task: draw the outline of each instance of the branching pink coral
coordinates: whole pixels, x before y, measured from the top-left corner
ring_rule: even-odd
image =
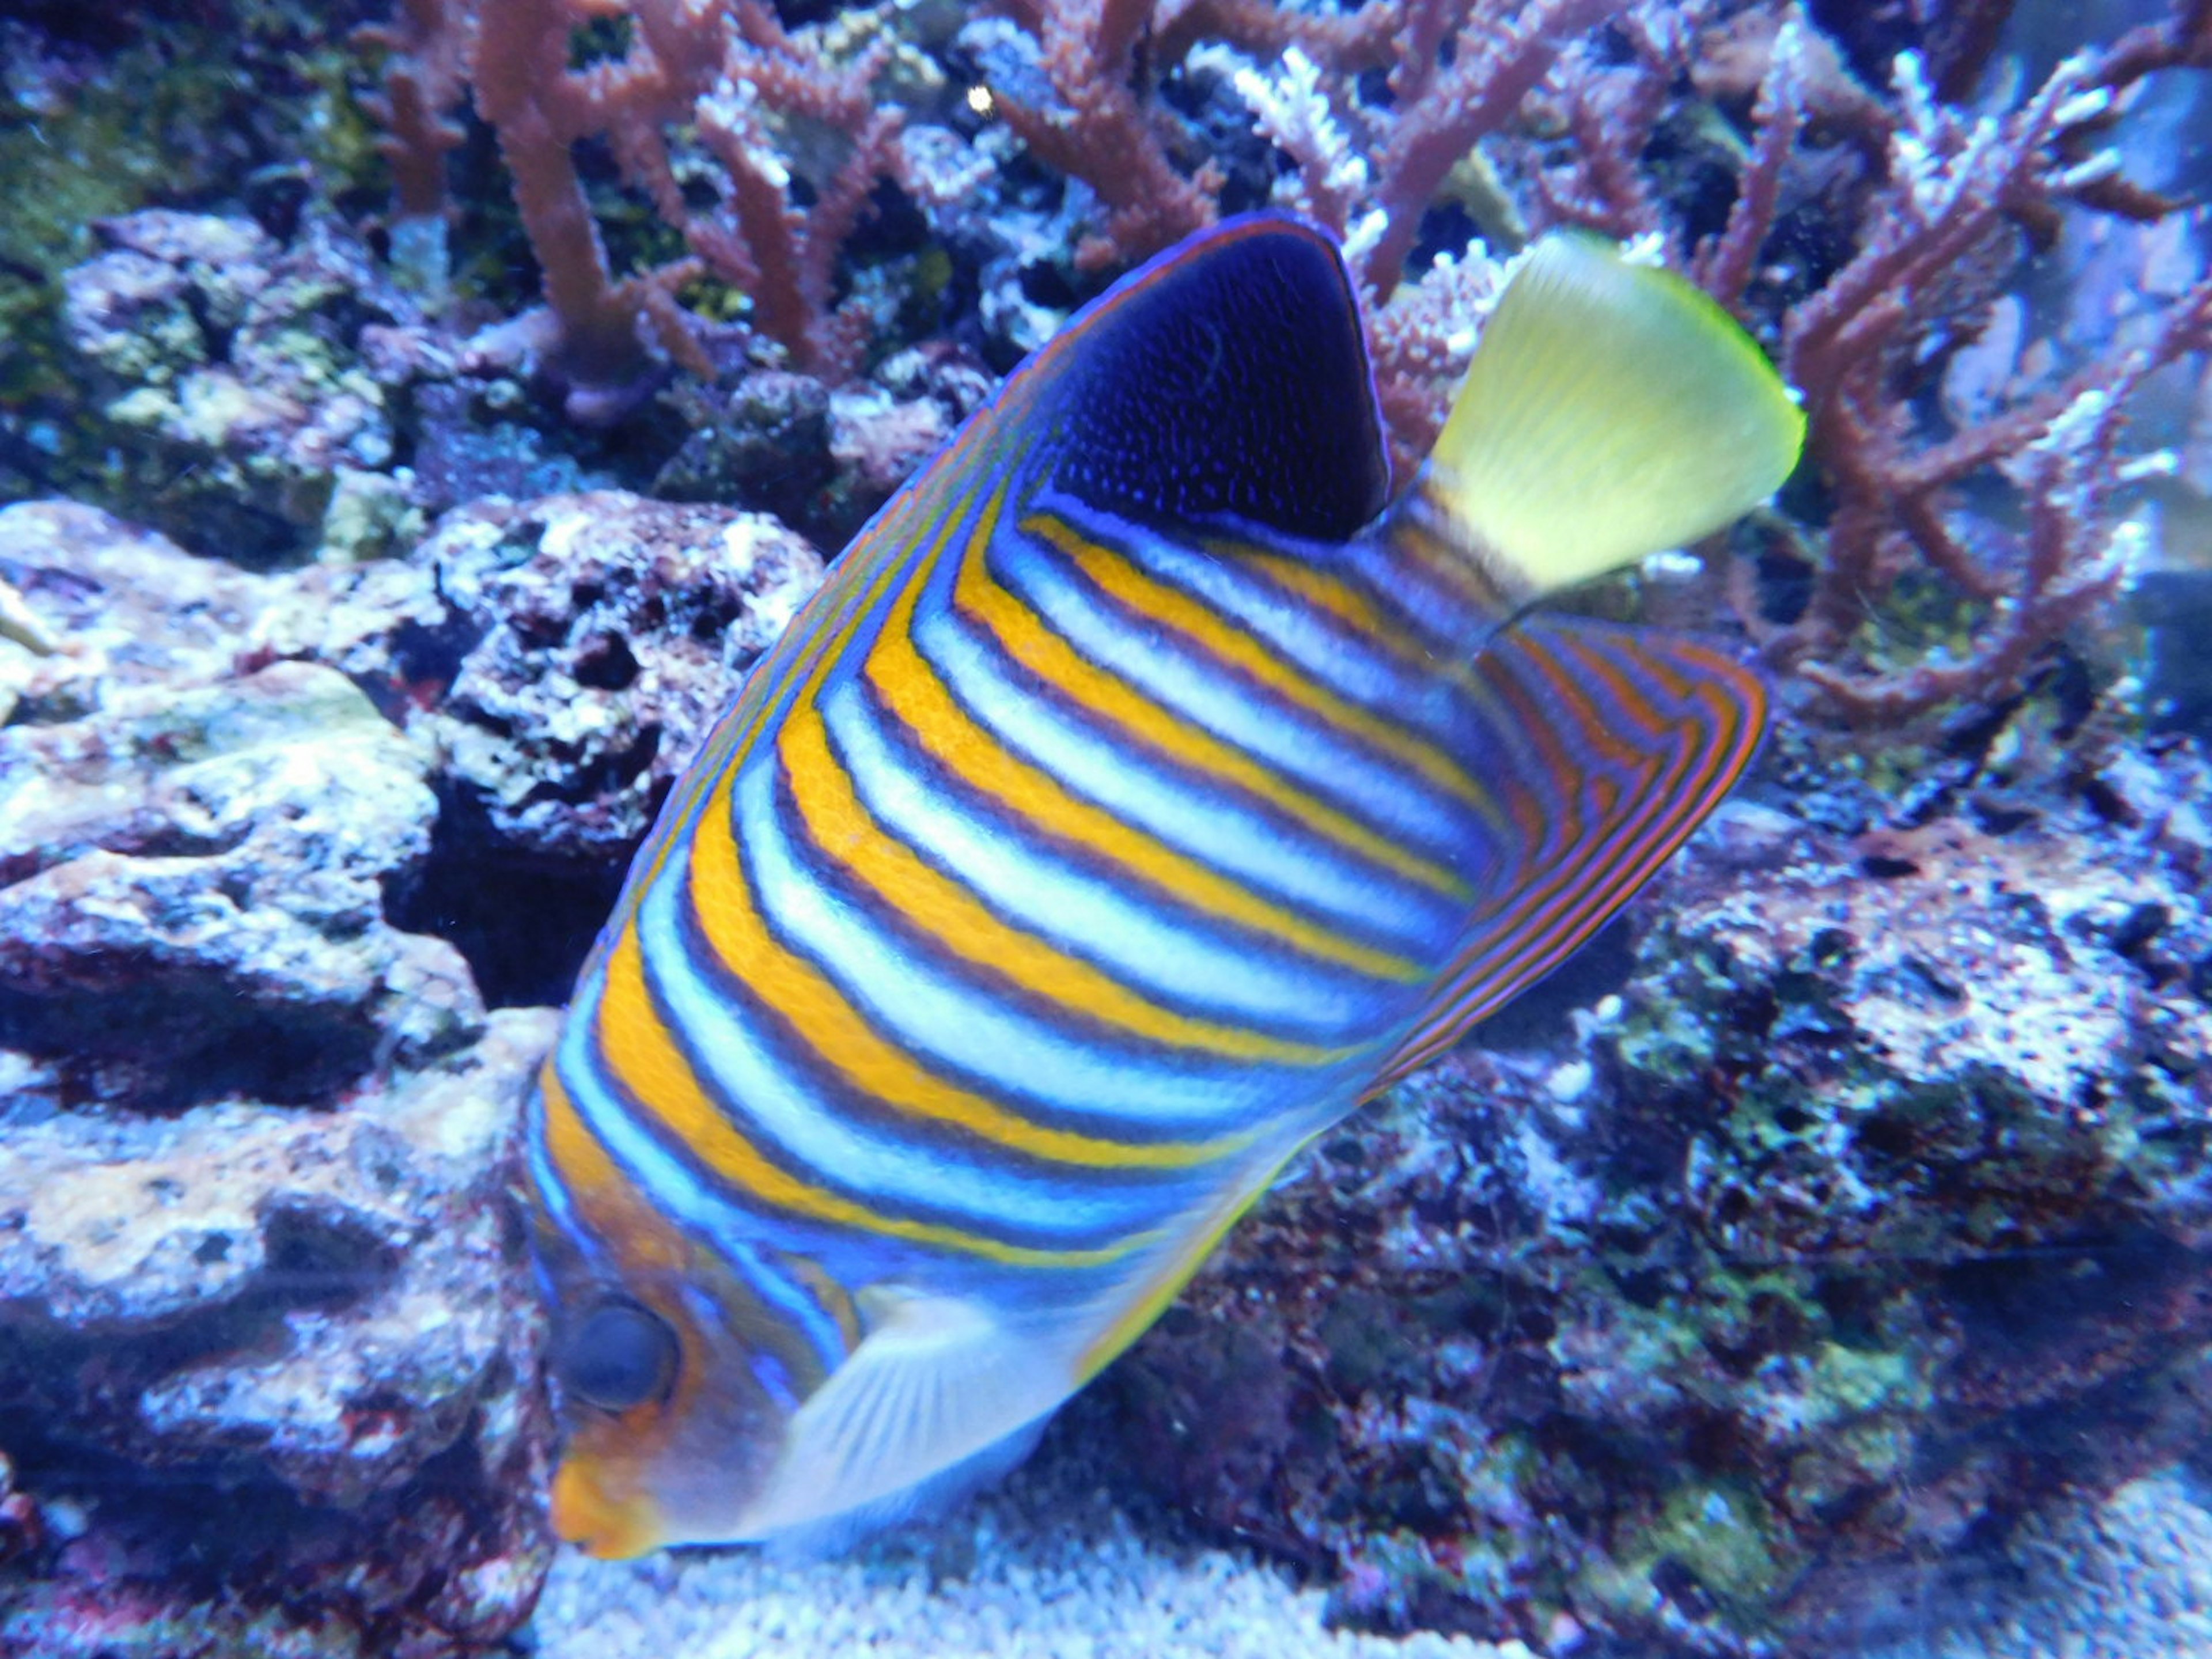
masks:
[[[1042,0],[1014,0],[1009,9],[1036,37],[1057,107],[1045,107],[1004,95],[999,104],[1009,125],[1042,161],[1089,183],[1106,210],[1105,224],[1077,249],[1077,264],[1086,268],[1140,259],[1213,220],[1223,177],[1210,163],[1187,178],[1170,164],[1137,83],[1136,53],[1152,21],[1153,0],[1106,0],[1086,9]]]
[[[2014,305],[2027,251],[2051,244],[2080,209],[2155,220],[2177,204],[2128,177],[2105,148],[2125,90],[2161,69],[2212,69],[2212,0],[2177,0],[2172,15],[2070,62],[2012,109],[1971,114],[1959,102],[1998,50],[2008,0],[1968,4],[1928,27],[1887,91],[1862,82],[1867,41],[1838,43],[1790,1],[1371,0],[1346,12],[1261,0],[994,0],[1009,56],[991,69],[998,109],[1035,160],[1089,184],[1098,205],[1074,252],[1085,270],[1129,264],[1218,216],[1225,167],[1162,83],[1180,70],[1221,75],[1283,163],[1273,195],[1339,233],[1360,285],[1396,463],[1425,453],[1499,276],[1489,249],[1418,262],[1425,218],[1449,194],[1508,254],[1527,234],[1567,223],[1642,240],[1766,338],[1807,399],[1817,527],[1775,521],[1813,573],[1809,603],[1778,623],[1743,582],[1738,608],[1770,663],[1814,685],[1832,712],[1867,723],[1907,721],[1954,700],[1998,696],[2124,577],[2109,526],[2127,391],[2175,356],[2206,349],[2202,289],[2073,374],[2029,374],[1993,409],[1946,422],[1927,395],[2001,302]],[[559,335],[556,364],[585,394],[636,381],[642,323],[688,368],[711,369],[677,285],[703,272],[750,297],[752,328],[783,346],[793,368],[835,380],[858,368],[868,319],[836,296],[836,260],[881,177],[906,177],[896,110],[877,97],[885,47],[833,64],[815,31],[787,30],[764,0],[404,0],[384,109],[403,207],[421,211],[453,137],[444,115],[465,70],[507,159]],[[620,277],[611,270],[572,152],[600,139],[690,257]],[[568,62],[576,27],[617,14],[630,26],[621,52],[580,69]],[[838,136],[838,159],[793,191],[793,122]],[[1877,635],[1914,607],[1950,641],[1950,651],[1890,650]],[[1735,182],[1723,212],[1698,173]],[[1748,125],[1742,146],[1721,131],[1723,118]]]
[[[2110,161],[2069,162],[2069,141],[2108,116],[2117,91],[2154,65],[2191,62],[2203,41],[2181,29],[2065,63],[2014,112],[1968,119],[1936,100],[1909,57],[1899,64],[1900,125],[1891,143],[1890,188],[1877,198],[1860,251],[1787,318],[1783,367],[1807,400],[1809,455],[1832,495],[1809,603],[1790,626],[1767,629],[1747,595],[1739,605],[1775,666],[1796,669],[1850,720],[1896,724],[1960,697],[1993,698],[2016,685],[2038,653],[2124,580],[2124,546],[2106,522],[2127,392],[2162,364],[2212,343],[2212,283],[2201,285],[2171,308],[2150,340],[2086,366],[2066,384],[2027,395],[1981,422],[1944,437],[1930,434],[1908,393],[1946,340],[1976,334],[2020,257],[2021,221],[2033,222],[2111,179]],[[1802,120],[1791,112],[1791,42],[1782,38],[1761,102],[1764,123],[1735,216],[1696,266],[1724,301],[1740,301],[1753,254],[1770,223],[1784,136]],[[1854,660],[1854,639],[1905,576],[1923,570],[1936,574],[1980,617],[1965,649],[1895,667]],[[1960,502],[1962,486],[1992,474],[2010,483],[2026,530],[2015,534]]]
[[[466,79],[466,61],[474,15],[464,0],[402,0],[393,25],[363,30],[363,38],[389,53],[385,92],[367,100],[369,111],[386,129],[378,146],[392,170],[396,205],[403,216],[428,219],[443,213],[446,198],[445,165],[447,154],[463,141],[463,131],[447,114],[459,101]]]
[[[1589,0],[1532,0],[1510,17],[1499,17],[1462,0],[1406,0],[1398,63],[1390,81],[1395,111],[1375,153],[1375,201],[1384,222],[1360,273],[1378,299],[1388,300],[1402,276],[1425,211],[1453,167],[1483,137],[1503,128],[1551,68],[1567,40],[1602,21],[1613,8]]]
[[[403,210],[434,211],[451,128],[441,118],[466,77],[478,112],[495,130],[542,278],[556,337],[549,357],[582,414],[613,398],[645,368],[640,325],[647,325],[670,356],[702,376],[713,373],[693,324],[673,297],[680,285],[708,272],[750,295],[755,327],[785,348],[799,368],[842,379],[856,368],[863,329],[831,306],[835,255],[864,210],[872,183],[889,170],[899,115],[876,105],[870,88],[881,56],[838,66],[786,31],[760,0],[409,0],[408,25],[385,36],[397,50],[383,104]],[[575,162],[574,146],[593,137],[605,139],[628,179],[686,240],[693,257],[617,279]],[[795,117],[851,135],[845,161],[823,185],[811,216],[794,207],[771,122]],[[668,131],[687,124],[722,170],[723,186],[711,205],[694,207],[678,180]],[[579,68],[569,63],[574,31],[596,20],[621,17],[631,26],[624,51]]]
[[[628,134],[619,149],[628,173],[647,187],[663,218],[683,231],[689,244],[718,277],[753,297],[752,321],[758,331],[785,347],[795,368],[840,380],[857,370],[867,320],[854,307],[840,313],[831,303],[836,258],[866,207],[870,187],[890,170],[900,116],[878,104],[872,88],[888,53],[887,44],[844,66],[831,66],[793,38],[763,0],[731,0],[733,28],[716,86],[692,104],[701,142],[720,164],[729,185],[716,211],[693,212],[685,202],[657,131]],[[804,212],[789,200],[788,171],[770,125],[770,116],[808,119],[849,137],[846,158]],[[640,8],[672,35],[672,5],[656,0]]]
[[[1141,98],[1140,49],[1149,44],[1148,73],[1158,76],[1209,43],[1227,46],[1255,58],[1279,59],[1291,52],[1327,72],[1350,135],[1328,146],[1288,149],[1309,176],[1306,208],[1342,236],[1350,234],[1353,211],[1376,213],[1378,228],[1357,243],[1360,279],[1382,300],[1395,290],[1426,212],[1447,175],[1481,138],[1506,126],[1570,40],[1602,21],[1613,9],[1594,0],[1527,0],[1509,11],[1474,0],[1376,0],[1349,15],[1333,15],[1242,0],[1109,0],[1093,8],[1060,0],[1002,0],[1005,8],[1038,42],[1054,106],[1001,94],[1007,121],[1042,161],[1090,184],[1107,209],[1105,222],[1079,253],[1084,265],[1133,262],[1213,218],[1221,178],[1208,163],[1186,176],[1170,162],[1152,111]],[[1327,181],[1356,143],[1366,183],[1356,203]],[[1350,89],[1359,74],[1388,68],[1388,102],[1354,99]]]
[[[700,362],[688,333],[673,322],[663,301],[672,285],[689,273],[681,268],[616,282],[571,152],[578,140],[599,131],[635,136],[653,110],[678,94],[668,61],[653,52],[653,30],[645,27],[625,58],[576,71],[568,66],[570,35],[580,18],[569,0],[483,0],[469,62],[477,109],[494,128],[514,184],[517,205],[541,268],[548,306],[559,330],[557,355],[562,376],[586,389],[603,388],[635,376],[639,364],[638,319],[654,316],[668,349]]]

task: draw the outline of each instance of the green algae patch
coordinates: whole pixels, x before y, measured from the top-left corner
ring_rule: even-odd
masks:
[[[1791,1587],[1806,1564],[1763,1498],[1736,1482],[1692,1483],[1674,1489],[1652,1525],[1608,1557],[1591,1561],[1576,1582],[1580,1595],[1618,1617],[1648,1617],[1664,1597],[1693,1616],[1718,1611],[1735,1630],[1763,1626],[1769,1611]]]
[[[208,133],[222,131],[249,93],[229,63],[229,51],[175,39],[131,46],[92,71],[40,60],[20,37],[11,46],[0,83],[0,176],[10,182],[9,210],[0,216],[0,404],[39,392],[66,392],[55,360],[54,329],[61,272],[94,252],[93,222],[205,188],[216,174],[220,158],[208,153]]]
[[[1926,1378],[1908,1354],[1865,1352],[1829,1341],[1818,1349],[1805,1395],[1806,1407],[1801,1426],[1808,1432],[1819,1432],[1877,1411],[1904,1409],[1918,1412],[1928,1408],[1932,1394]]]

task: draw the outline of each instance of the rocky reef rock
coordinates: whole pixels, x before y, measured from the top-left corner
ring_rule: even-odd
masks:
[[[38,635],[67,647],[44,652],[0,647],[0,723],[52,724],[84,714],[112,693],[130,688],[202,685],[229,675],[284,588],[282,583],[214,559],[193,557],[164,536],[88,505],[55,499],[0,507],[0,576],[18,590],[21,606]]]
[[[405,559],[301,574],[296,601],[266,621],[260,635],[267,652],[313,657],[340,666],[429,753],[441,807],[426,866],[397,896],[399,916],[456,943],[494,1005],[561,1000],[668,787],[754,661],[822,581],[823,562],[811,545],[771,518],[724,507],[659,503],[617,491],[596,491],[510,502],[494,498],[449,514]]]
[[[447,516],[414,553],[337,583],[331,613],[294,644],[347,669],[435,750],[442,784],[483,817],[505,852],[588,865],[624,860],[648,828],[659,799],[756,657],[778,635],[823,578],[820,556],[774,519],[725,507],[656,502],[617,491],[479,502]]]
[[[459,954],[441,940],[394,930],[381,917],[381,884],[424,857],[435,806],[422,758],[341,673],[321,666],[283,662],[242,678],[179,692],[152,686],[113,692],[101,709],[76,720],[0,730],[0,1039],[50,1060],[59,1097],[163,1106],[241,1089],[280,1099],[313,1099],[375,1062],[410,1066],[468,1043],[482,1030],[483,1011]]]
[[[461,508],[404,558],[252,572],[83,505],[47,501],[0,508],[0,571],[25,621],[0,643],[0,1651],[155,1656],[461,1655],[497,1642],[526,1616],[547,1568],[537,1301],[509,1198],[521,1101],[556,1022],[548,1007],[485,1007],[478,968],[505,1004],[560,997],[666,786],[753,660],[821,580],[819,557],[771,519],[601,492]],[[565,908],[531,886],[531,870],[566,872]]]
[[[31,1578],[0,1589],[0,1651],[161,1656],[444,1654],[477,1650],[526,1617],[551,1555],[539,1503],[545,1430],[536,1391],[537,1313],[504,1200],[519,1101],[553,1027],[550,1012],[502,1011],[470,1048],[404,1079],[355,1091],[332,1112],[291,1111],[240,1098],[157,1116],[70,1112],[9,1124],[0,1157],[0,1438],[27,1494]]]
[[[1103,1385],[1091,1412],[1129,1439],[1139,1476],[1201,1521],[1338,1577],[1338,1614],[1358,1625],[1455,1628],[1556,1648],[1602,1632],[1645,1652],[1787,1653],[1941,1610],[1895,1598],[1996,1544],[2053,1492],[2109,1490],[2203,1441],[2212,1405],[2212,914],[2203,902],[2212,770],[2185,744],[2125,750],[2046,810],[1838,836],[1765,805],[1732,805],[1636,910],[1639,931],[1619,985],[1554,1036],[1526,1021],[1516,1048],[1467,1047],[1324,1139]]]
[[[361,492],[392,465],[395,437],[385,390],[362,364],[356,347],[364,326],[390,322],[410,309],[359,246],[324,229],[283,248],[252,221],[150,209],[100,224],[109,251],[65,273],[62,328],[76,370],[100,398],[99,421],[118,471],[111,486],[141,514],[173,533],[219,539],[233,556],[266,563],[314,546],[337,501],[341,520],[361,514]],[[357,528],[341,526],[345,540],[358,539]]]

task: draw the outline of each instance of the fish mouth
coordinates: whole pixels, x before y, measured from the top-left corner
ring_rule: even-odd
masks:
[[[631,1559],[649,1553],[659,1545],[665,1534],[656,1505],[640,1493],[618,1495],[610,1491],[603,1474],[590,1459],[571,1458],[563,1462],[554,1478],[550,1498],[550,1519],[556,1534],[595,1559],[611,1560]]]

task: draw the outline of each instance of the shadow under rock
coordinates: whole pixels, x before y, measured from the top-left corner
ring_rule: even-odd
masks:
[[[565,1003],[593,939],[619,894],[629,856],[608,863],[556,861],[520,854],[497,835],[479,803],[443,789],[428,858],[412,878],[387,895],[386,915],[397,928],[441,937],[461,952],[489,1008],[551,1006]]]

